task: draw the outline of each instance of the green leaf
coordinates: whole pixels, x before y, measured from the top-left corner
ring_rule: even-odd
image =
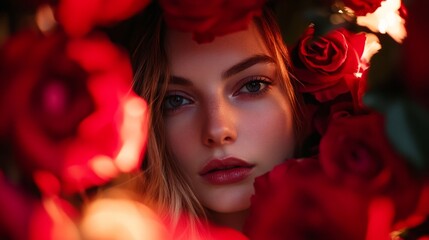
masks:
[[[387,135],[396,149],[406,157],[415,168],[422,169],[426,169],[429,165],[429,113],[423,108],[405,97],[393,102],[392,103],[385,113],[386,119],[386,131]]]
[[[368,91],[363,97],[363,103],[368,107],[376,110],[381,113],[385,113],[391,105],[394,100],[394,97],[385,93],[378,91]]]

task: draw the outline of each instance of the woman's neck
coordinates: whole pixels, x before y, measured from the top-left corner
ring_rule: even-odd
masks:
[[[224,226],[232,228],[241,232],[244,224],[249,212],[249,209],[238,212],[228,213],[222,213],[211,211],[209,211],[209,213],[208,218],[214,223],[221,226]]]

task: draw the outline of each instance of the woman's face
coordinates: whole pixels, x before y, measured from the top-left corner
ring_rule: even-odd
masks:
[[[167,143],[175,158],[189,178],[190,182],[202,204],[208,209],[217,213],[232,213],[246,210],[250,205],[250,198],[254,191],[253,186],[254,178],[265,173],[287,158],[292,156],[295,142],[293,131],[293,118],[290,103],[285,93],[281,91],[280,82],[277,72],[278,68],[260,36],[256,27],[253,23],[247,30],[216,38],[212,43],[199,44],[192,40],[191,34],[171,30],[167,31],[166,47],[172,75],[164,102]]]

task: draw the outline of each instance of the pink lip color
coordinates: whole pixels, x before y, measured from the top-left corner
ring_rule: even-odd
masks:
[[[235,158],[227,158],[222,160],[216,159],[209,161],[202,169],[199,173],[201,177],[211,184],[217,185],[230,184],[242,181],[249,176],[254,166],[254,165],[248,163],[242,160]]]

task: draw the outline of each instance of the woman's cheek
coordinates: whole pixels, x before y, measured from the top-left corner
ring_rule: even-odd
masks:
[[[242,138],[246,139],[246,144],[245,148],[257,150],[257,155],[263,155],[264,159],[269,159],[268,163],[274,165],[280,163],[286,158],[292,157],[295,141],[292,112],[289,102],[277,90],[266,98],[251,105],[246,111],[242,111],[238,120],[240,124],[240,134]]]
[[[197,134],[198,122],[195,115],[190,111],[185,110],[173,116],[168,116],[165,122],[166,126],[167,145],[176,159],[183,162],[183,159],[191,159],[189,157],[192,153],[192,148],[195,148],[198,138]]]

